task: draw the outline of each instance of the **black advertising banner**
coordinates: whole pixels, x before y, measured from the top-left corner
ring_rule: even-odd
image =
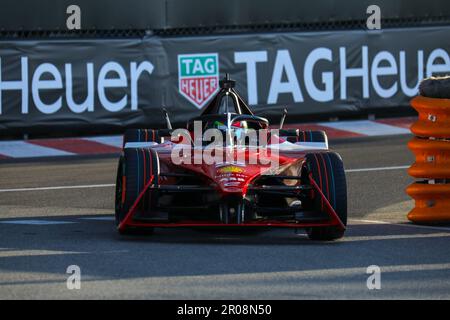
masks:
[[[360,31],[343,31],[190,37],[151,37],[140,39],[47,40],[43,41],[0,41],[0,131],[4,133],[18,133],[83,131],[87,133],[95,131],[120,130],[126,127],[145,127],[160,126],[164,123],[161,112],[162,106],[167,109],[175,122],[180,123],[198,114],[218,89],[218,81],[227,71],[237,82],[237,89],[259,115],[277,115],[286,106],[290,115],[298,119],[305,115],[327,114],[331,116],[348,112],[363,112],[369,109],[395,108],[408,105],[411,97],[417,94],[418,79],[435,74],[450,73],[449,41],[450,26],[424,28],[388,29],[374,32]]]
[[[167,76],[166,58],[159,40],[121,40],[44,41],[0,42],[0,93],[1,97],[0,112],[0,130],[5,130],[18,128],[24,132],[44,132],[52,130],[72,130],[88,132],[133,125],[156,124],[155,111],[161,107],[162,92]]]

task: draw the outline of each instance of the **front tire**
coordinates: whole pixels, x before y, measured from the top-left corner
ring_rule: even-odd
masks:
[[[344,225],[347,225],[347,193],[345,172],[341,157],[337,153],[331,152],[321,152],[306,155],[302,175],[307,182],[308,176],[311,172],[313,178],[333,208]],[[338,239],[343,237],[345,231],[335,225],[328,227],[314,227],[306,229],[309,239],[316,240],[329,241]],[[325,212],[325,205],[323,199],[318,195],[309,203],[313,210],[321,212]]]
[[[159,160],[156,151],[148,148],[126,148],[123,155],[119,160],[116,182],[115,211],[115,219],[117,227],[123,221],[137,198],[149,181],[152,175],[154,176],[153,180],[153,184],[158,184],[159,174]],[[144,210],[151,210],[153,203],[155,205],[157,194],[149,190],[144,196],[142,200]],[[132,227],[124,231],[127,233],[134,233]],[[146,227],[146,233],[153,230]]]

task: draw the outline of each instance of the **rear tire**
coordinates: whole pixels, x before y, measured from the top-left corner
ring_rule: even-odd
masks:
[[[125,148],[123,156],[119,159],[119,163],[116,182],[115,213],[115,218],[117,227],[122,222],[131,208],[137,198],[144,188],[146,184],[150,181],[150,177],[153,175],[153,184],[158,184],[159,174],[159,161],[157,153],[153,149],[145,148]],[[150,210],[152,206],[156,201],[157,194],[149,190],[144,196],[142,200],[144,206],[144,210]],[[131,227],[125,233],[135,233]],[[146,227],[145,232],[152,231]],[[139,229],[140,234],[143,229]]]
[[[280,136],[285,136],[289,142],[293,143],[300,142],[308,142],[327,143],[328,145],[328,139],[326,133],[323,131],[301,131],[297,129],[288,129],[286,130],[280,130]]]
[[[313,178],[318,185],[344,225],[347,225],[347,193],[345,172],[341,157],[337,153],[331,152],[321,152],[319,153],[307,154],[305,157],[305,163],[302,170],[302,176],[305,181],[309,181],[308,174],[312,173]],[[342,230],[338,227],[333,226],[331,227],[314,227],[306,229],[309,239],[316,240],[328,241],[338,239],[343,237],[345,230]],[[316,196],[309,205],[316,211],[325,212],[325,205],[323,200],[320,196]]]
[[[123,137],[123,147],[125,147],[125,144],[129,142],[155,142],[159,143],[161,142],[161,138],[159,134],[159,131],[155,129],[127,129]]]

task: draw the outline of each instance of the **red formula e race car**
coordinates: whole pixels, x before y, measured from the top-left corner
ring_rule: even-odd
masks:
[[[168,129],[130,129],[125,132],[123,151],[119,161],[116,186],[115,211],[117,228],[120,233],[152,232],[154,228],[179,227],[210,228],[241,228],[245,230],[255,228],[304,228],[311,240],[334,240],[344,236],[347,218],[347,203],[346,180],[342,159],[337,153],[329,151],[327,137],[323,131],[302,131],[294,129],[282,129],[286,112],[284,112],[278,128],[270,127],[267,119],[255,115],[234,89],[235,82],[227,76],[220,83],[220,90],[207,106],[201,115],[188,121],[186,128],[172,129],[168,114],[164,111]]]

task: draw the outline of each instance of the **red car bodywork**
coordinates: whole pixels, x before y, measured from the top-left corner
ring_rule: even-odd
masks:
[[[328,201],[319,185],[314,180],[310,174],[308,178],[315,194],[323,199],[325,206],[325,210],[330,217],[329,221],[317,223],[300,223],[282,222],[275,220],[271,220],[241,223],[240,224],[232,223],[225,224],[212,221],[180,221],[172,223],[161,222],[134,222],[133,219],[134,214],[145,192],[153,187],[153,175],[149,180],[122,222],[117,227],[122,230],[128,227],[198,227],[202,226],[211,227],[277,227],[298,228],[313,227],[336,226],[345,229],[344,225]],[[238,172],[230,172],[228,177],[223,179],[219,171],[226,166],[219,167],[202,163],[204,164],[200,164],[178,165],[189,171],[202,175],[212,182],[211,187],[225,197],[230,194],[237,195],[244,197],[251,186],[251,182],[265,171],[270,169],[270,166],[264,166],[256,164],[239,167],[242,171]],[[277,155],[280,168],[298,162],[302,163],[304,155],[313,150],[310,149],[302,151],[281,153]],[[158,155],[163,167],[169,169],[174,166],[171,159],[171,153],[172,149],[170,143],[166,144],[158,148]],[[226,185],[228,181],[236,181],[238,177],[245,179],[239,185],[230,187]],[[172,186],[170,178],[159,181],[159,188],[164,188],[164,185]],[[259,151],[245,150],[247,161],[251,153],[256,153]],[[236,166],[232,164],[229,166]]]
[[[149,139],[145,130],[145,143],[138,142],[126,143],[124,137],[124,147],[144,153],[150,149],[152,154],[156,154],[158,161],[158,172],[143,183],[144,187],[137,191],[138,196],[118,223],[119,232],[131,227],[274,227],[294,228],[333,227],[339,230],[345,230],[345,225],[324,194],[330,195],[328,177],[333,177],[333,173],[327,171],[327,165],[313,164],[321,170],[315,172],[316,181],[310,171],[304,170],[307,156],[313,162],[311,155],[329,151],[326,136],[322,145],[312,141],[289,141],[274,130],[265,131],[269,124],[267,119],[255,116],[234,89],[234,81],[226,79],[220,83],[222,88],[199,117],[189,120],[187,126],[187,138],[176,141],[157,141],[152,129],[153,139]],[[256,120],[258,132],[263,134],[258,140],[267,138],[265,146],[258,147],[225,143],[216,150],[216,154],[227,160],[210,163],[204,161],[196,162],[196,152],[202,153],[204,149],[203,145],[198,146],[192,136],[195,130],[193,125],[197,118],[206,123],[205,128],[213,122],[221,125],[226,121],[225,131],[230,129],[234,122]],[[142,202],[146,195],[165,193],[184,193],[189,195],[182,202],[190,197],[202,198],[207,192],[213,194],[215,208],[219,208],[220,218],[207,214],[205,219],[194,210],[194,215],[184,215],[175,219],[140,219],[138,214],[144,206]],[[319,201],[320,206],[308,212],[301,204],[302,211],[295,208],[290,211],[291,200],[296,198],[308,201]],[[280,196],[288,206],[260,207],[259,195],[264,195],[267,203]],[[191,161],[175,162],[173,156],[174,150],[184,147],[190,152],[183,158]],[[231,113],[227,102],[225,114],[222,110],[222,99],[232,97],[236,113]],[[189,175],[201,183],[190,184],[182,183],[183,179],[177,181],[177,176]],[[276,214],[265,214],[259,215],[257,210],[274,210],[278,210]],[[166,115],[171,136],[173,131],[167,113]],[[262,183],[268,179],[273,179],[277,183]],[[185,210],[186,206],[181,202],[181,209]],[[290,216],[283,211],[295,213]],[[152,209],[145,209],[152,215]],[[229,215],[235,212],[235,207],[238,215]],[[270,197],[266,194],[278,194]],[[280,126],[284,121],[284,114]]]

